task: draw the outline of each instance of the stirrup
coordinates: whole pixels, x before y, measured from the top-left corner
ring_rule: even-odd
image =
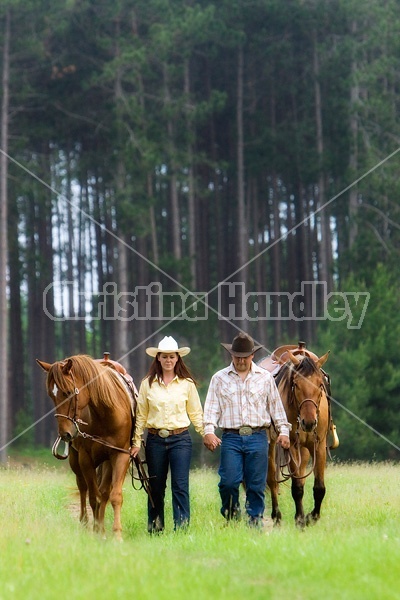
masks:
[[[330,429],[332,438],[332,442],[330,446],[328,447],[331,449],[336,449],[339,445],[339,438],[336,431],[336,427],[332,422]]]

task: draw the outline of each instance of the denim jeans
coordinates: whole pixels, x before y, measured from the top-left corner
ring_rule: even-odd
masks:
[[[192,442],[189,432],[186,431],[180,434],[162,438],[157,434],[148,434],[146,445],[146,458],[150,480],[150,487],[152,499],[154,503],[153,507],[149,497],[148,502],[148,532],[162,531],[165,525],[164,516],[164,500],[169,467],[171,474],[172,504],[173,511],[174,529],[188,525],[190,520],[189,485],[189,473],[192,450]]]
[[[222,503],[221,513],[226,519],[239,518],[240,514],[239,489],[241,482],[245,484],[246,498],[246,509],[250,522],[262,519],[265,507],[265,495],[268,461],[268,440],[266,431],[260,431],[248,436],[240,436],[239,434],[227,432],[222,434],[221,455],[219,473],[220,478],[219,491]]]

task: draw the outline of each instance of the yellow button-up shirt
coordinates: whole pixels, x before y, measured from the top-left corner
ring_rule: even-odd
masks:
[[[189,426],[191,421],[199,435],[204,435],[203,424],[203,412],[198,392],[193,380],[181,379],[176,376],[167,386],[156,377],[150,387],[148,378],[144,379],[140,386],[136,410],[136,422],[133,442],[133,446],[140,447],[142,438],[145,428],[164,429],[173,430]]]

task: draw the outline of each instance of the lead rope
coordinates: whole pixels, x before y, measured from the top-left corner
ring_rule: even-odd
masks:
[[[134,457],[131,457],[130,464],[130,469],[131,481],[133,489],[137,490],[144,489],[147,494],[152,507],[152,508],[156,508],[151,494],[150,477],[146,471],[145,466],[146,462],[141,460],[138,456]],[[133,466],[134,462],[138,473],[138,477],[136,477],[134,471]],[[136,487],[135,481],[140,481],[140,487]]]
[[[275,448],[276,472],[276,483],[281,483],[285,482],[291,478],[296,479],[302,479],[308,477],[313,471],[315,466],[317,449],[319,442],[318,438],[315,434],[314,440],[312,462],[310,470],[302,476],[295,476],[295,470],[290,470],[290,462],[293,461],[296,469],[299,469],[301,464],[300,446],[296,441],[294,445],[297,449],[298,459],[295,458],[290,448],[288,449],[283,449],[279,444]],[[278,480],[278,472],[283,479]]]
[[[130,470],[132,485],[133,489],[137,490],[144,489],[148,496],[152,506],[154,508],[154,502],[152,498],[150,484],[149,482],[150,478],[146,472],[145,463],[137,456],[134,458],[130,456]],[[68,416],[56,413],[55,416],[65,418],[71,421],[75,426],[79,436],[123,453],[130,455],[130,451],[126,449],[115,446],[96,436],[87,433],[80,430],[79,424],[88,425],[80,419],[75,419]],[[53,445],[52,452],[55,457],[61,460],[66,459],[68,456],[66,449],[62,455],[57,453],[58,446],[61,441],[61,437],[59,435]],[[133,463],[134,461],[138,473],[138,477],[135,476],[133,469]],[[136,487],[134,483],[135,480],[141,483],[140,487]]]

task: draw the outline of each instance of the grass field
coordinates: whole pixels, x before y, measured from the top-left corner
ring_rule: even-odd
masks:
[[[0,469],[0,599],[53,600],[58,598],[110,600],[128,598],[137,600],[214,599],[345,600],[400,599],[400,465],[386,464],[328,465],[326,476],[327,491],[320,523],[303,531],[297,531],[293,522],[294,508],[288,485],[282,486],[280,500],[284,521],[280,527],[262,533],[248,529],[243,522],[226,528],[219,513],[218,476],[214,470],[193,470],[191,477],[192,520],[188,533],[174,533],[172,529],[170,487],[167,491],[167,527],[163,536],[151,537],[146,533],[146,496],[144,492],[132,490],[130,478],[125,483],[123,515],[124,543],[116,542],[111,535],[111,508],[107,509],[108,538],[104,540],[79,525],[74,478],[65,465],[52,459],[51,463],[25,461]],[[312,480],[308,479],[306,487],[305,510],[311,509]]]

